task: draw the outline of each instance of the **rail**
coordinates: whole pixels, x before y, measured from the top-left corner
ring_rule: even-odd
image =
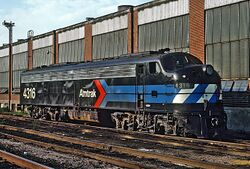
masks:
[[[13,154],[5,151],[0,150],[0,157],[5,160],[18,166],[21,167],[29,169],[35,169],[33,168],[40,169],[53,169],[49,167],[38,163],[24,158]]]

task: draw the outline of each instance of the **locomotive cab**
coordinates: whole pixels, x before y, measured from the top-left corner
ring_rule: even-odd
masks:
[[[161,59],[162,68],[163,68],[165,72],[172,74],[173,78],[173,80],[180,83],[182,82],[197,83],[201,84],[202,83],[209,83],[220,84],[220,77],[218,73],[214,70],[213,66],[209,65],[204,65],[199,59],[192,55],[187,53],[177,52],[178,53],[174,53],[162,56]]]

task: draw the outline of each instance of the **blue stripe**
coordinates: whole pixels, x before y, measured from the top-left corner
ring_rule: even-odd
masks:
[[[197,103],[197,102],[202,96],[205,92],[206,87],[207,89],[208,84],[199,84],[196,88],[184,102],[185,103]]]
[[[112,93],[110,94],[117,93],[115,94],[120,93],[130,93],[135,94],[136,92],[136,86],[108,86],[105,80],[100,80],[101,83],[104,89],[107,94]]]
[[[135,103],[137,98],[136,99],[136,95],[134,94],[107,94],[104,99],[101,105],[99,106],[103,108],[106,107],[107,103],[110,102],[128,102]]]
[[[136,94],[137,92],[145,94],[144,101],[146,104],[151,103],[165,104],[166,103],[172,103],[174,98],[179,93],[180,89],[175,87],[173,84],[159,85],[145,85],[143,93],[143,86],[133,86],[135,85],[127,86],[108,86],[105,80],[100,80],[101,83],[106,93],[106,95],[101,105],[101,107],[105,107],[108,102],[130,102],[135,103],[137,100],[137,96]],[[184,103],[197,103],[197,101],[201,98],[204,93],[205,95],[205,90],[208,86],[208,84],[199,84],[196,88],[192,93],[186,93],[190,95],[189,96],[185,101]],[[217,91],[208,102],[213,103],[214,103],[218,100],[216,95]],[[151,94],[152,91],[156,91],[158,95],[156,96],[158,97],[153,97]]]
[[[156,97],[152,97],[151,93],[150,95],[145,95],[145,100],[143,101],[147,104],[148,103],[159,103],[161,104],[172,103],[174,98],[176,95],[177,94],[171,94],[167,95],[161,94]]]
[[[137,90],[139,93],[143,93],[143,86],[137,86],[133,85],[129,86],[108,86],[105,80],[100,80],[101,83],[104,89],[107,94],[110,93],[136,93]],[[145,84],[144,93],[151,94],[152,91],[157,91],[158,94],[163,93],[161,94],[170,93],[177,93],[181,90],[176,88],[175,87],[173,84],[168,84],[166,85],[146,85]]]
[[[218,93],[217,93],[213,94],[213,95],[209,101],[209,103],[214,103],[218,102],[219,98],[218,100],[219,96],[218,98]]]
[[[176,88],[175,87],[173,84],[168,84],[166,85],[146,85],[145,88],[145,93],[147,94],[151,94],[152,91],[157,91],[158,94],[174,93],[177,93],[181,90]]]

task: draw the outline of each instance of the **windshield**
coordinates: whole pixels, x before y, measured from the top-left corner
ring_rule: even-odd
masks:
[[[187,53],[183,53],[177,52],[179,53],[173,53],[167,54],[161,57],[161,61],[163,68],[167,71],[172,71],[183,68],[188,65],[197,64],[202,64],[202,62],[198,59],[192,55]]]

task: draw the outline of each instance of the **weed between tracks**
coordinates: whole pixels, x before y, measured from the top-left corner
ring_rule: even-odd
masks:
[[[7,108],[0,108],[0,113],[2,114],[11,115],[18,116],[22,116],[27,117],[28,115],[28,113],[20,110],[19,111],[9,112]]]

